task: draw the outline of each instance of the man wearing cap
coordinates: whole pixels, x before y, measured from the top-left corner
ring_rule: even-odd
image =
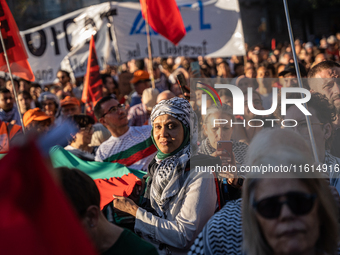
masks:
[[[81,113],[80,104],[79,100],[77,98],[68,96],[64,98],[66,99],[61,100],[60,104],[61,106],[61,114],[64,116],[72,116]]]
[[[58,97],[50,92],[44,92],[42,93],[41,93],[38,100],[40,104],[42,111],[44,111],[47,115],[51,117],[51,118],[53,122],[57,114],[59,107],[59,101]]]
[[[294,63],[289,63],[289,64],[285,66],[284,70],[278,74],[279,77],[282,76],[284,80],[283,87],[298,87],[297,76]],[[307,77],[307,73],[305,68],[303,65],[299,63],[300,72],[301,74],[301,78],[305,78]]]
[[[31,109],[26,112],[23,117],[23,121],[24,125],[27,130],[34,130],[38,132],[39,133],[43,133],[47,132],[52,123],[51,118],[51,117],[46,115],[46,113],[45,113],[38,108],[34,108],[36,109]]]
[[[150,81],[148,72],[143,70],[137,70],[136,72],[135,70],[133,77],[130,82],[130,83],[134,85],[135,92],[131,95],[131,98],[130,107],[141,103],[141,99],[143,92],[145,89],[150,87]]]
[[[131,107],[128,114],[129,126],[138,126],[147,125],[149,120],[152,109],[156,104],[156,100],[159,93],[157,89],[148,88],[143,91],[141,103]]]

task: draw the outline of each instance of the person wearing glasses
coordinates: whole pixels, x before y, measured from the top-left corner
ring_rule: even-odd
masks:
[[[148,165],[151,161],[156,153],[157,150],[151,139],[151,126],[147,125],[141,126],[131,126],[130,128],[128,124],[127,111],[124,104],[120,104],[117,100],[112,97],[108,96],[100,99],[93,109],[97,120],[109,130],[112,136],[106,141],[99,146],[96,154],[95,161],[106,162],[119,163],[134,169],[146,171]]]
[[[284,255],[297,254],[336,254],[338,239],[338,209],[332,196],[327,182],[322,178],[318,172],[313,173],[308,173],[309,178],[302,174],[290,174],[294,177],[301,176],[301,178],[293,178],[289,179],[275,178],[275,174],[272,174],[274,178],[248,178],[245,183],[242,205],[244,241],[244,246],[246,254],[251,255],[263,255],[280,254]],[[303,161],[299,163],[307,163]]]
[[[335,119],[336,113],[335,107],[331,104],[330,104],[326,96],[315,92],[311,94],[311,99],[307,103],[308,110],[311,114],[310,119],[319,160],[321,162],[327,165],[329,169],[334,169],[340,165],[340,158],[333,156],[329,151],[332,145],[333,137],[333,128],[332,123]],[[288,127],[286,129],[291,129],[298,133],[303,138],[312,149],[305,115],[294,105],[287,105],[287,111],[285,116],[286,124],[288,126],[294,126],[295,124],[292,119],[297,122],[296,127]],[[340,193],[340,181],[339,183],[340,172],[330,171],[330,184],[335,187],[338,193]]]
[[[94,130],[93,125],[95,122],[93,118],[87,115],[76,115],[68,117],[68,120],[74,122],[79,130],[77,133],[72,135],[73,140],[68,143],[70,144],[63,149],[67,150],[79,158],[86,161],[94,161],[96,151],[99,147],[92,147],[88,145],[92,142],[91,141]]]
[[[335,254],[333,250],[337,245],[338,212],[335,202],[335,197],[332,193],[328,181],[318,176],[307,176],[314,178],[306,179],[299,179],[300,175],[284,175],[285,178],[277,179],[280,175],[267,176],[261,175],[249,174],[243,186],[242,198],[229,202],[217,213],[212,217],[197,238],[190,250],[189,255],[204,254],[245,254],[249,255],[284,254]],[[248,148],[246,166],[257,166],[270,164],[271,166],[308,164],[312,165],[314,161],[310,148],[301,136],[292,130],[282,129],[265,129],[256,136]],[[315,247],[320,248],[322,253],[307,253]],[[300,246],[296,248],[295,238]],[[283,246],[274,246],[283,242]],[[281,234],[286,235],[281,240]]]

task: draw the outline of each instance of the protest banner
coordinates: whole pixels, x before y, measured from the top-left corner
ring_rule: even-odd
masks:
[[[38,27],[20,32],[23,38],[27,48],[30,63],[37,80],[43,84],[52,83],[63,60],[63,66],[74,72],[75,77],[83,76],[86,72],[90,36],[96,31],[95,40],[96,48],[99,65],[102,70],[106,59],[111,58],[110,64],[116,64],[115,52],[119,52],[121,63],[134,59],[140,59],[148,56],[145,24],[141,11],[140,3],[122,3],[112,2],[104,3],[75,11]],[[151,30],[152,57],[184,56],[189,57],[205,56],[216,57],[227,57],[233,55],[245,55],[243,32],[238,2],[237,0],[226,1],[222,0],[215,1],[176,1],[182,16],[186,31],[186,35],[176,46],[159,34]],[[117,49],[113,47],[113,37],[110,20],[113,22]]]

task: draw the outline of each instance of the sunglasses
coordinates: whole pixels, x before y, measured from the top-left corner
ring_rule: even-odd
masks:
[[[308,214],[313,208],[316,196],[315,194],[309,194],[301,192],[289,192],[282,195],[273,196],[253,203],[253,207],[257,210],[258,214],[267,219],[274,219],[279,217],[281,212],[282,206],[283,204],[287,204],[292,213],[296,215],[296,216],[300,216]],[[283,201],[280,201],[281,196],[287,198]]]
[[[103,117],[108,114],[118,111],[119,109],[123,110],[125,109],[125,105],[124,104],[120,104],[116,106],[112,106],[107,112],[102,115],[102,117]]]

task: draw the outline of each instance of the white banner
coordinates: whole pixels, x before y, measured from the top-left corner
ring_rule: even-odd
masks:
[[[26,46],[30,64],[38,82],[45,84],[53,83],[61,63],[63,60],[63,68],[72,69],[76,78],[85,75],[89,45],[88,41],[92,33],[96,33],[96,47],[99,64],[103,68],[104,63],[116,64],[116,51],[119,55],[121,62],[126,62],[132,59],[144,58],[148,56],[145,23],[142,17],[139,3],[124,3],[110,2],[84,8],[58,18],[38,27],[20,32]],[[152,31],[151,37],[153,57],[179,56],[196,57],[201,55],[215,57],[227,57],[233,55],[245,55],[243,31],[239,11],[238,0],[185,1],[177,1],[187,31],[186,35],[176,47],[170,41]],[[113,40],[116,36],[117,42],[117,48],[115,51]]]

